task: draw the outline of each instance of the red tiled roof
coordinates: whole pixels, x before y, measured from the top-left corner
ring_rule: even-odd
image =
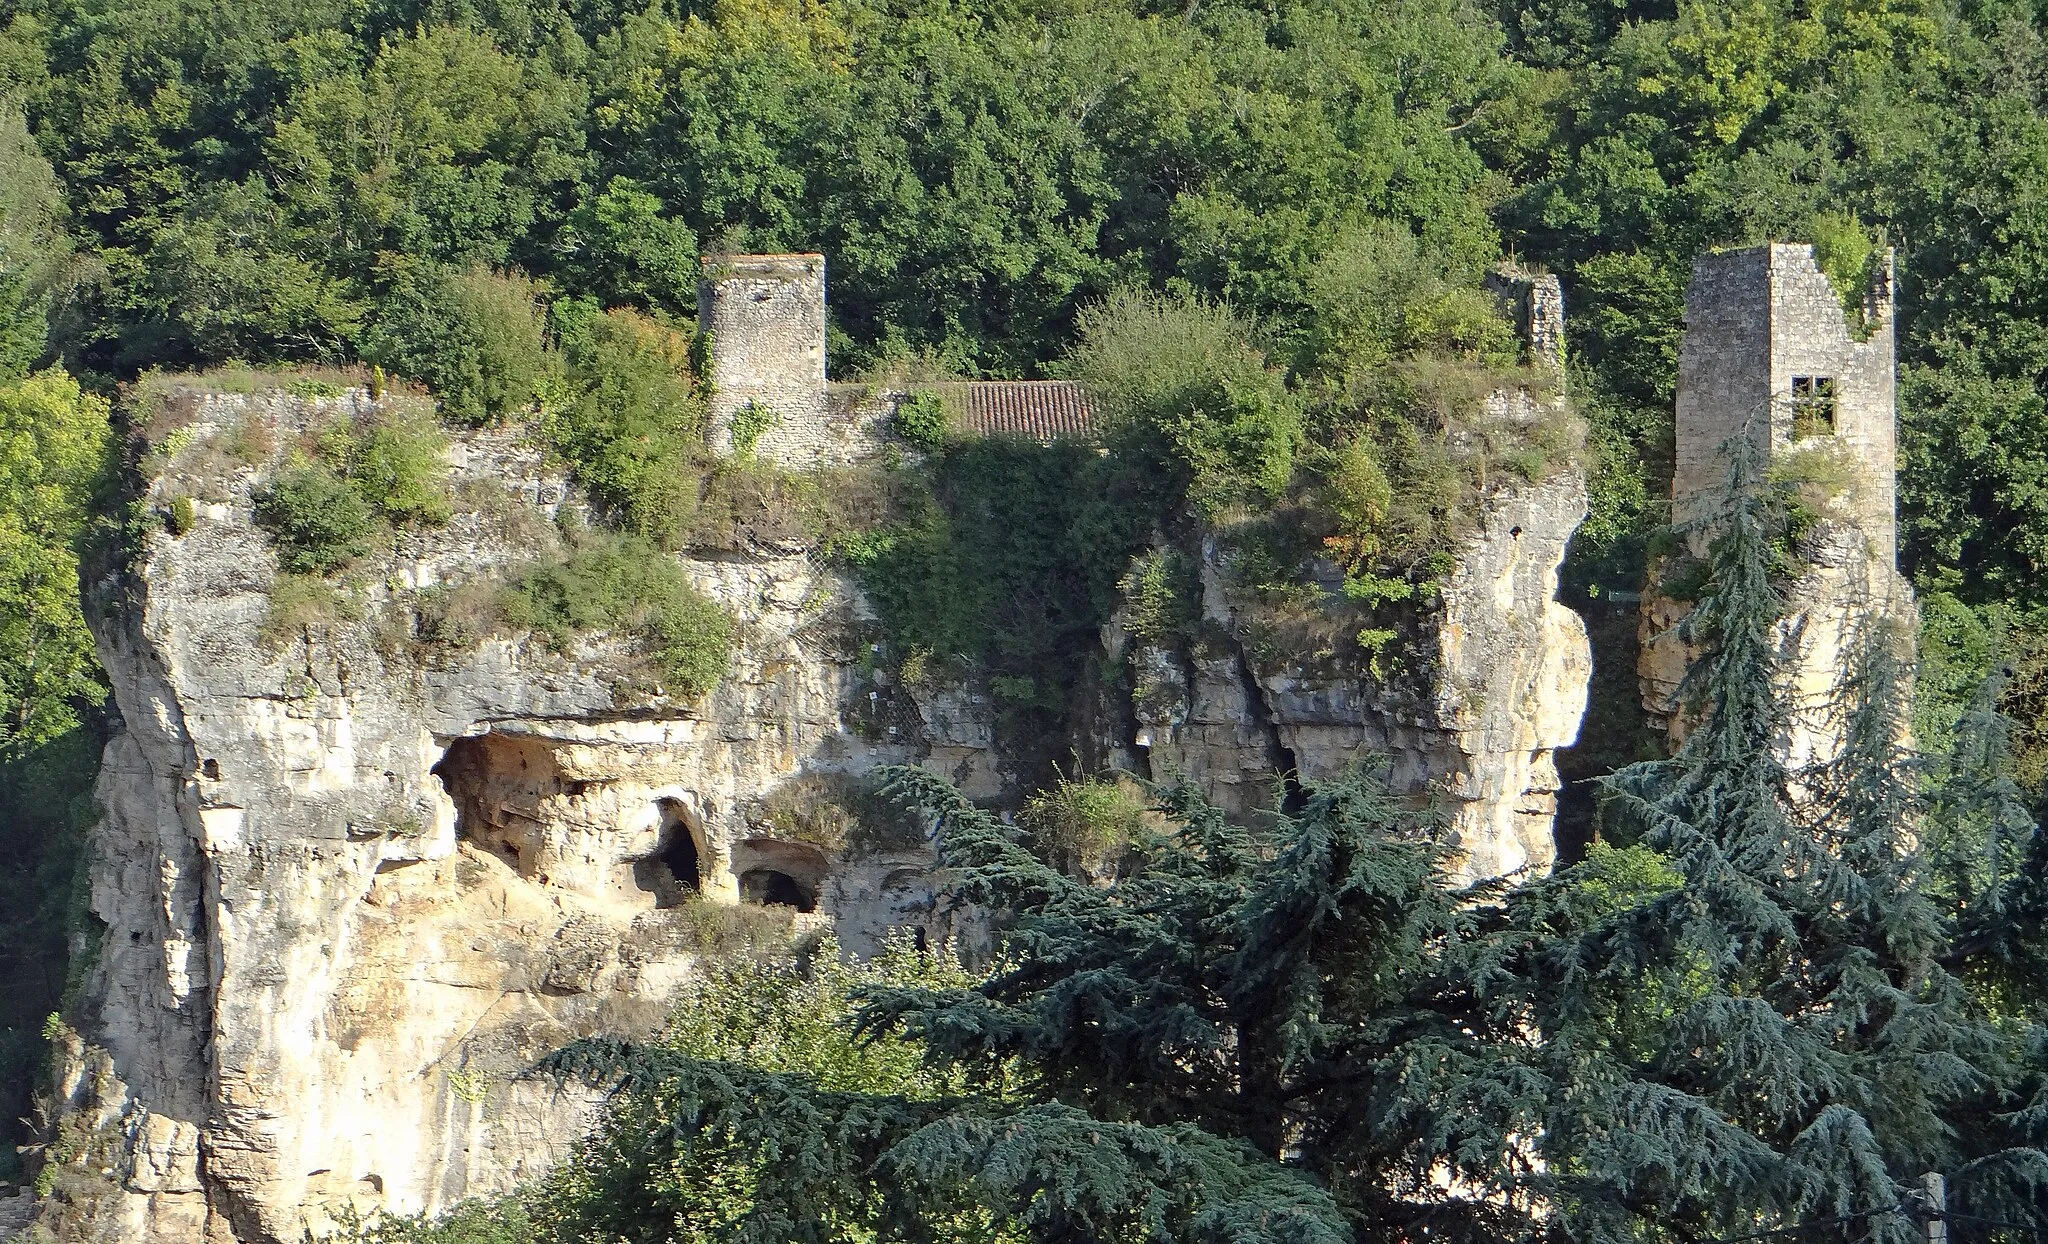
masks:
[[[1094,415],[1083,386],[1070,381],[973,381],[951,386],[947,395],[961,412],[964,430],[985,436],[1008,435],[1044,441],[1088,438],[1094,434]]]

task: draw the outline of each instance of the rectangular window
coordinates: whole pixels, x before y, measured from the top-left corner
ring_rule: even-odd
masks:
[[[1792,381],[1792,436],[1795,440],[1809,437],[1834,434],[1837,429],[1837,399],[1836,380],[1832,377],[1794,377]]]

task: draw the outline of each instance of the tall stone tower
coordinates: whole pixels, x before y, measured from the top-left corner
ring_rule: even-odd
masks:
[[[1724,449],[1733,438],[1748,437],[1760,448],[1773,476],[1793,482],[1818,519],[1799,550],[1808,570],[1788,589],[1787,645],[1797,649],[1790,675],[1796,727],[1787,758],[1796,762],[1828,754],[1838,726],[1827,718],[1847,649],[1867,622],[1882,617],[1911,618],[1911,590],[1896,570],[1896,459],[1893,259],[1887,251],[1862,296],[1856,327],[1807,244],[1775,243],[1702,255],[1695,260],[1687,293],[1676,405],[1676,452],[1672,493],[1674,523],[1691,528],[1691,553],[1704,556],[1711,521],[1726,497],[1730,464]],[[1674,699],[1691,653],[1677,626],[1691,606],[1661,593],[1654,581],[1645,596],[1639,669],[1646,710],[1680,738],[1687,724]]]
[[[1854,481],[1841,507],[1868,540],[1870,555],[1892,565],[1895,555],[1895,370],[1892,257],[1887,253],[1862,301],[1863,335],[1854,334],[1837,293],[1805,244],[1776,243],[1703,255],[1695,260],[1687,295],[1676,407],[1676,455],[1673,491],[1674,519],[1681,524],[1710,516],[1725,494],[1728,465],[1721,447],[1732,437],[1746,434],[1763,446],[1768,461],[1781,462],[1790,454],[1818,451],[1834,454]]]
[[[723,454],[740,450],[794,465],[823,456],[831,425],[825,361],[825,258],[819,254],[705,255],[698,293],[698,330],[706,338],[710,385],[709,438],[714,451]]]

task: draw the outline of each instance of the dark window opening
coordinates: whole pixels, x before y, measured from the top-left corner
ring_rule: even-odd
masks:
[[[772,869],[759,868],[744,872],[738,880],[742,901],[750,904],[788,906],[794,907],[800,912],[812,912],[815,907],[815,898],[788,874]]]
[[[1792,381],[1792,437],[1796,440],[1810,437],[1835,434],[1837,426],[1837,381],[1831,377],[1794,377]]]

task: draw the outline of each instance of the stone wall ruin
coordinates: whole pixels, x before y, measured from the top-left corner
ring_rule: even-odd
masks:
[[[1913,616],[1911,588],[1896,568],[1896,411],[1893,256],[1880,255],[1853,316],[1806,244],[1774,243],[1709,253],[1696,258],[1687,292],[1676,405],[1676,455],[1672,491],[1673,521],[1686,536],[1685,558],[1703,558],[1729,483],[1728,444],[1747,437],[1777,479],[1799,481],[1800,499],[1817,518],[1796,549],[1806,569],[1787,589],[1788,612],[1782,627],[1790,657],[1786,690],[1795,719],[1785,758],[1796,765],[1832,755],[1841,725],[1832,717],[1836,686],[1855,646],[1884,618],[1908,624]],[[1690,721],[1679,699],[1682,677],[1695,654],[1681,627],[1691,605],[1660,590],[1676,563],[1654,568],[1643,602],[1638,669],[1645,711],[1677,741]]]

